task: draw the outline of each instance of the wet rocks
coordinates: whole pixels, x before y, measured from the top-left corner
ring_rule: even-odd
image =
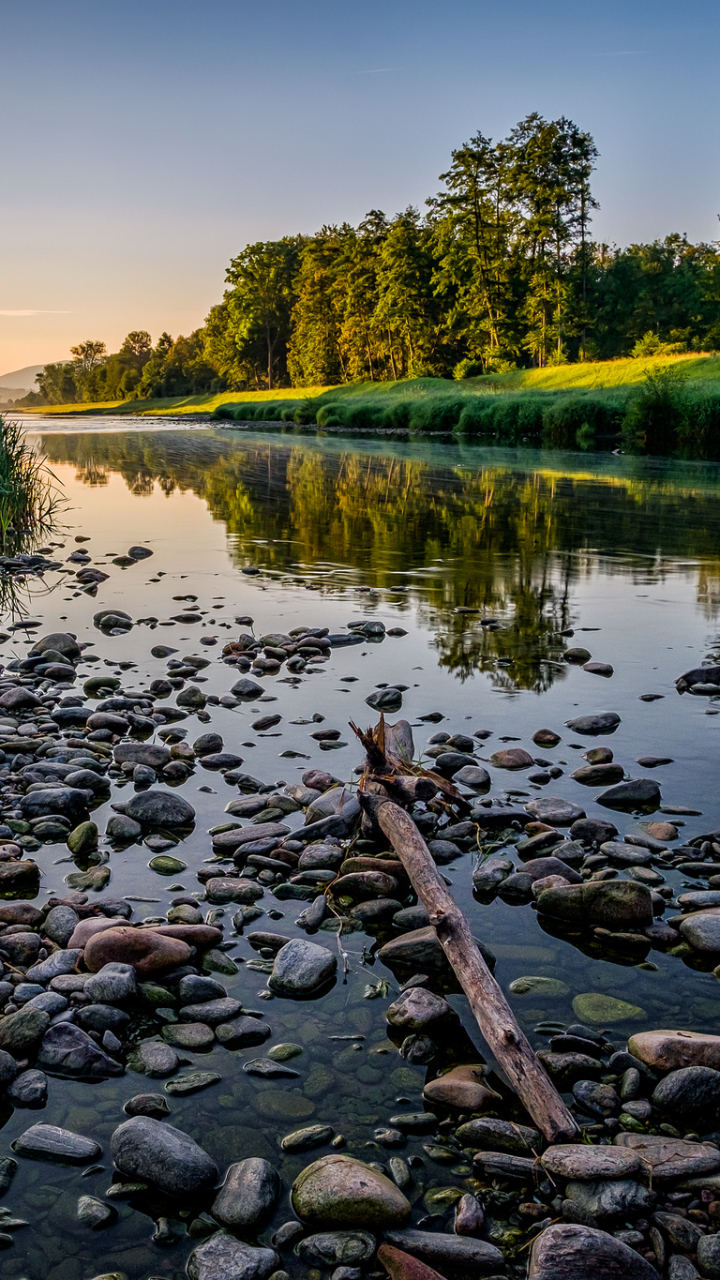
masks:
[[[114,1132],[111,1141],[112,1156],[118,1171],[132,1178],[147,1181],[160,1190],[171,1195],[191,1194],[212,1185],[218,1175],[217,1168],[208,1154],[191,1138],[179,1129],[147,1116],[136,1116],[120,1125]]]
[[[680,932],[684,939],[697,951],[707,954],[715,954],[720,953],[720,915],[715,915],[708,912],[697,912],[682,921],[680,925]]]
[[[483,1081],[487,1068],[479,1064],[462,1064],[452,1068],[448,1072],[427,1084],[423,1091],[423,1098],[434,1106],[440,1105],[463,1111],[478,1112],[489,1109],[498,1103],[500,1096]]]
[[[710,1121],[720,1106],[720,1072],[709,1067],[697,1065],[681,1068],[669,1073],[656,1087],[652,1096],[652,1104],[660,1110],[687,1121],[702,1115],[706,1122]]]
[[[534,763],[533,757],[522,748],[511,748],[501,750],[493,754],[490,759],[490,763],[496,767],[509,770],[523,770],[532,766]]]
[[[528,1280],[590,1280],[657,1280],[658,1272],[647,1260],[623,1242],[608,1233],[594,1228],[572,1224],[556,1224],[547,1228],[536,1238],[531,1251],[528,1270]]]
[[[91,1196],[84,1195],[79,1198],[77,1208],[77,1221],[92,1230],[99,1230],[113,1225],[117,1218],[117,1209]]]
[[[341,1154],[333,1154],[321,1158],[305,1168],[293,1184],[292,1193],[293,1208],[300,1218],[310,1226],[325,1228],[362,1228],[368,1224],[379,1230],[404,1224],[410,1216],[410,1206],[404,1195],[384,1174],[357,1160]]]
[[[90,1001],[97,1003],[113,1004],[132,999],[137,994],[137,982],[135,970],[132,965],[116,962],[105,963],[100,970],[86,979],[83,990]]]
[[[658,807],[661,800],[661,793],[659,785],[652,779],[636,779],[620,783],[605,790],[596,797],[597,803],[607,807],[623,811],[632,811],[638,809],[645,811],[650,811]]]
[[[391,967],[395,965],[411,968],[416,972],[438,971],[446,971],[449,966],[442,947],[432,926],[426,926],[403,934],[384,944],[378,951],[378,956],[383,963]],[[478,944],[486,963],[493,970],[495,961],[491,952],[481,944]]]
[[[503,1258],[500,1250],[488,1242],[461,1235],[453,1235],[414,1229],[390,1230],[386,1231],[386,1239],[393,1246],[411,1254],[432,1265],[443,1269],[450,1268],[463,1272],[485,1274],[504,1268]]]
[[[616,712],[605,712],[578,717],[567,722],[567,727],[577,734],[585,736],[599,736],[613,733],[621,722],[621,718]]]
[[[615,1145],[635,1151],[641,1157],[648,1179],[652,1178],[653,1184],[671,1182],[679,1178],[693,1177],[714,1172],[720,1168],[720,1149],[709,1143],[692,1142],[665,1136],[627,1132],[620,1132],[615,1139]]]
[[[166,745],[136,742],[121,742],[114,747],[113,754],[115,761],[119,764],[145,765],[155,770],[160,770],[171,761],[171,751]]]
[[[537,821],[543,822],[553,826],[570,826],[576,821],[585,817],[585,811],[582,807],[558,797],[552,797],[548,796],[529,801],[525,807],[530,816]]]
[[[273,1249],[250,1246],[221,1229],[196,1248],[187,1261],[187,1274],[190,1280],[265,1280],[278,1266],[280,1260],[278,1255]]]
[[[195,810],[184,797],[172,793],[151,789],[133,796],[126,806],[125,813],[127,817],[144,825],[161,827],[170,826],[186,826],[191,824],[195,817]]]
[[[450,1005],[441,997],[435,995],[425,987],[413,987],[402,993],[398,999],[388,1007],[386,1014],[389,1025],[410,1031],[418,1031],[456,1017]]]
[[[337,968],[337,960],[335,955],[324,947],[303,939],[293,939],[280,949],[275,958],[272,972],[268,980],[268,986],[276,995],[299,997],[311,995],[321,989],[334,978]]]
[[[541,1143],[540,1133],[531,1127],[494,1118],[487,1117],[474,1119],[463,1124],[456,1130],[456,1136],[462,1146],[477,1150],[496,1151],[528,1157],[538,1149]]]
[[[650,890],[646,886],[630,881],[596,881],[578,885],[571,885],[548,889],[541,892],[537,900],[539,911],[560,920],[578,924],[597,925],[616,930],[639,928],[651,925],[653,920],[653,908]]]
[[[701,1236],[697,1244],[697,1261],[703,1276],[710,1280],[720,1280],[720,1235]]]
[[[608,995],[604,993],[581,993],[573,999],[573,1011],[579,1020],[586,1023],[603,1026],[608,1024],[630,1020],[638,1020],[646,1017],[645,1010],[628,1002]]]
[[[86,1032],[73,1024],[65,1022],[52,1025],[44,1034],[37,1058],[38,1065],[50,1074],[63,1076],[75,1079],[98,1080],[123,1075],[124,1067],[105,1053]]]
[[[376,1245],[375,1237],[367,1232],[359,1231],[335,1231],[315,1234],[307,1237],[299,1242],[296,1248],[297,1255],[308,1265],[328,1268],[337,1266],[356,1267],[371,1260],[375,1252]]]
[[[96,973],[112,962],[132,966],[138,976],[146,976],[186,962],[191,956],[191,947],[182,940],[157,933],[148,929],[142,930],[127,926],[118,926],[95,934],[89,939],[84,952],[84,961],[87,968]]]
[[[49,1014],[41,1010],[26,1009],[7,1015],[0,1020],[0,1049],[19,1059],[31,1052],[46,1032],[50,1022]]]
[[[541,1157],[543,1168],[553,1176],[580,1181],[600,1179],[618,1179],[631,1177],[643,1173],[643,1164],[641,1156],[635,1151],[613,1146],[593,1146],[582,1144],[549,1146]]]
[[[84,1164],[96,1159],[101,1153],[101,1147],[93,1140],[56,1126],[44,1124],[36,1124],[25,1131],[12,1145],[14,1151],[19,1155],[53,1162],[73,1164]]]
[[[661,1071],[673,1071],[684,1067],[700,1065],[720,1070],[720,1036],[681,1030],[653,1030],[636,1033],[628,1041],[628,1051],[650,1068]]]
[[[242,1231],[254,1231],[266,1222],[272,1214],[279,1195],[279,1181],[277,1173],[267,1160],[255,1157],[243,1160],[228,1167],[224,1182],[213,1203],[211,1213],[221,1225]]]

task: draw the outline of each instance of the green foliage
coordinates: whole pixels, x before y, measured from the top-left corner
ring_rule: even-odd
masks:
[[[672,454],[677,449],[680,436],[688,424],[690,407],[685,386],[675,369],[670,367],[647,372],[642,386],[633,396],[622,425],[622,438],[624,447],[629,451],[659,454]]]
[[[3,552],[15,550],[47,535],[51,529],[60,504],[59,495],[52,485],[52,477],[42,456],[36,453],[29,443],[19,424],[0,417],[0,542]]]

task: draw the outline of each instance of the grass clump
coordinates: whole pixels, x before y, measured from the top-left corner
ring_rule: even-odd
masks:
[[[40,540],[52,530],[61,502],[60,496],[53,483],[54,477],[43,459],[28,443],[19,424],[0,417],[0,542],[3,552],[19,550],[21,546]]]

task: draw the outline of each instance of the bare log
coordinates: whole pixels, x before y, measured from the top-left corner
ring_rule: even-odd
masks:
[[[500,988],[487,967],[472,937],[467,920],[453,899],[437,869],[419,830],[408,814],[390,799],[383,799],[380,795],[361,792],[359,798],[364,809],[371,814],[400,857],[419,900],[425,908],[447,957],[466,995],[483,1037],[531,1116],[550,1143],[572,1139],[578,1136],[578,1126],[542,1067],[511,1011]]]
[[[411,805],[420,801],[426,802],[432,799],[438,793],[438,786],[434,779],[428,775],[417,775],[397,774],[391,777],[382,778],[371,775],[363,785],[363,790],[376,791],[380,793],[374,784],[379,784],[393,797],[401,804]]]

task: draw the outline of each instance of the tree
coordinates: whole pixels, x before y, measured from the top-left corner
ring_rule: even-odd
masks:
[[[295,297],[295,289],[301,242],[301,237],[287,237],[279,241],[257,243],[249,246],[230,262],[225,281],[234,287],[225,296],[239,348],[256,337],[259,330],[264,336],[267,353],[267,387],[272,390],[277,373],[281,378],[285,368],[287,344],[291,331],[291,315]]]

